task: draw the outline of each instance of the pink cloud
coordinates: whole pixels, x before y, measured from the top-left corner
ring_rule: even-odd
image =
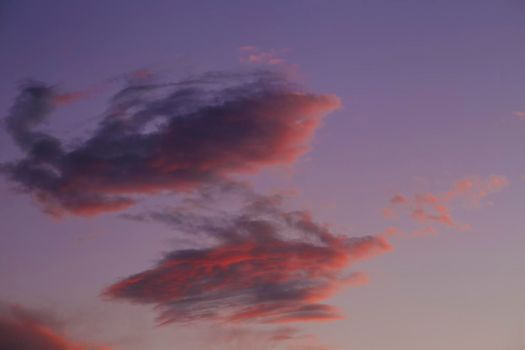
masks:
[[[53,112],[54,90],[40,83],[30,83],[23,87],[6,121],[7,129],[26,154],[24,158],[6,165],[5,174],[26,192],[33,194],[45,211],[57,216],[68,214],[88,216],[125,209],[136,203],[135,195],[153,195],[168,191],[185,193],[239,174],[255,173],[266,167],[290,164],[309,150],[309,143],[314,133],[328,113],[340,107],[341,103],[337,96],[308,93],[295,87],[281,73],[256,71],[245,74],[214,72],[171,84],[132,84],[119,91],[114,97],[106,115],[93,135],[75,148],[64,149],[61,139],[33,129]],[[125,117],[115,118],[114,110]]]
[[[514,110],[513,115],[522,120],[525,120],[525,111],[515,111]]]
[[[209,247],[172,251],[150,269],[128,277],[110,286],[103,294],[108,298],[155,305],[160,312],[159,321],[163,323],[177,322],[182,323],[207,320],[233,324],[244,323],[269,324],[330,321],[343,318],[338,309],[323,302],[346,286],[358,286],[368,282],[366,274],[345,272],[355,263],[391,251],[392,247],[386,239],[378,236],[348,237],[332,233],[327,226],[316,223],[308,211],[285,211],[278,200],[268,197],[255,197],[238,215],[196,216],[189,217],[184,213],[179,216],[177,212],[153,213],[148,217],[163,221],[182,231],[188,229],[203,233],[218,240],[218,244]],[[147,220],[142,216],[138,220]]]
[[[255,46],[242,46],[239,48],[240,58],[241,62],[246,63],[256,64],[277,65],[283,65],[286,61],[280,56],[283,52],[283,50],[277,50],[273,49],[268,51],[264,51]]]
[[[56,329],[51,322],[47,322],[43,317],[27,310],[19,306],[8,306],[0,315],[0,349],[7,350],[111,350],[110,347],[71,340]]]
[[[388,219],[398,218],[405,213],[408,218],[414,222],[425,226],[426,227],[416,229],[412,234],[404,233],[398,229],[391,231],[391,235],[415,235],[432,234],[436,233],[436,228],[434,225],[446,226],[452,228],[461,230],[466,229],[468,225],[458,223],[454,218],[452,214],[452,209],[457,203],[472,206],[477,206],[481,205],[481,201],[491,194],[495,193],[508,186],[509,182],[507,178],[502,176],[492,176],[486,179],[482,179],[478,177],[471,177],[462,179],[455,182],[450,189],[442,193],[419,193],[409,197],[404,195],[398,194],[391,198],[387,207],[383,209],[383,216]]]

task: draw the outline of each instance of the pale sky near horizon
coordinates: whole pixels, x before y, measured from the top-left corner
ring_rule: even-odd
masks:
[[[291,71],[294,79],[312,93],[338,96],[343,107],[328,113],[310,143],[310,150],[293,164],[267,168],[245,177],[262,193],[285,190],[297,192],[288,202],[291,208],[306,208],[335,231],[348,236],[383,235],[389,227],[404,231],[386,237],[395,249],[355,264],[350,270],[368,274],[367,284],[344,288],[323,302],[339,308],[345,319],[332,321],[289,324],[300,331],[299,338],[267,345],[261,334],[229,335],[208,320],[190,327],[177,323],[156,327],[154,306],[101,298],[100,293],[118,280],[153,267],[164,254],[183,245],[181,235],[162,223],[122,219],[123,210],[91,217],[68,215],[58,219],[46,214],[30,195],[13,191],[14,183],[0,177],[0,304],[17,304],[49,313],[60,322],[60,334],[75,341],[106,345],[113,350],[259,349],[322,350],[441,350],[446,349],[525,350],[525,277],[525,218],[523,211],[525,163],[519,150],[525,145],[525,2],[519,0],[281,1],[123,1],[0,1],[0,106],[3,118],[8,115],[23,79],[35,79],[56,86],[62,92],[89,91],[81,98],[58,108],[42,127],[72,146],[88,138],[106,110],[109,97],[123,86],[123,77],[143,69],[156,73],[163,82],[206,71],[235,71],[267,67]],[[23,154],[4,127],[0,132],[0,163],[23,158]],[[162,194],[128,211],[135,213],[169,203],[170,195]],[[434,234],[416,235],[412,230],[434,228]],[[433,194],[432,200],[421,199],[417,194]],[[384,208],[392,208],[393,215],[385,215]],[[249,323],[235,326],[252,329]]]

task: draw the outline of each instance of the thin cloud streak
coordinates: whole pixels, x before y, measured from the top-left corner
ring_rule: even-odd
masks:
[[[250,45],[245,46],[241,46],[238,50],[240,54],[240,62],[244,63],[274,65],[282,65],[286,63],[285,59],[281,57],[282,50],[279,51],[274,49],[266,51],[264,51],[257,47]]]

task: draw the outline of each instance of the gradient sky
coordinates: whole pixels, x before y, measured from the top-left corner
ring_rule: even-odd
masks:
[[[24,79],[38,79],[66,92],[85,91],[80,98],[57,109],[42,128],[71,144],[86,139],[102,116],[111,95],[123,87],[123,78],[141,70],[156,73],[166,82],[200,72],[267,68],[285,71],[310,92],[338,96],[343,107],[328,114],[310,143],[311,150],[293,164],[268,168],[246,177],[258,191],[292,190],[298,193],[289,202],[291,207],[308,209],[336,232],[353,237],[387,235],[394,251],[358,263],[350,269],[368,274],[369,283],[342,290],[325,302],[342,310],[344,320],[295,324],[300,338],[265,346],[264,334],[256,334],[250,325],[235,325],[247,333],[230,337],[224,329],[208,321],[189,327],[177,323],[156,327],[154,307],[100,298],[102,291],[123,278],[153,267],[163,254],[185,244],[182,235],[162,223],[125,220],[115,212],[92,217],[68,216],[59,219],[46,215],[30,195],[15,192],[13,182],[0,178],[0,304],[15,304],[49,313],[61,323],[60,334],[79,341],[105,345],[115,350],[271,349],[411,350],[478,349],[524,350],[525,295],[525,222],[523,210],[525,163],[520,152],[525,140],[525,2],[520,0],[224,1],[49,1],[1,1],[0,7],[0,108],[6,117]],[[22,153],[3,127],[0,138],[0,162],[20,160]],[[171,195],[163,194],[130,211],[136,213],[170,203]],[[412,230],[434,228],[434,234],[418,235]],[[434,193],[433,203],[413,195]],[[451,214],[455,222],[431,214]],[[404,233],[384,233],[393,226]]]

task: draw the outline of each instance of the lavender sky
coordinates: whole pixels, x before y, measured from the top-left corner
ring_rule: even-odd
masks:
[[[191,350],[268,349],[307,350],[524,349],[525,293],[524,221],[523,211],[525,165],[520,152],[525,134],[525,2],[520,0],[364,1],[51,1],[0,1],[0,105],[3,123],[0,133],[0,194],[0,348],[59,350]],[[12,109],[25,79],[34,79],[43,106],[54,110],[43,122],[32,129],[32,109]],[[62,176],[56,183],[30,171],[28,164]],[[54,148],[37,140],[61,140],[61,150]],[[32,100],[17,100],[26,107]]]

